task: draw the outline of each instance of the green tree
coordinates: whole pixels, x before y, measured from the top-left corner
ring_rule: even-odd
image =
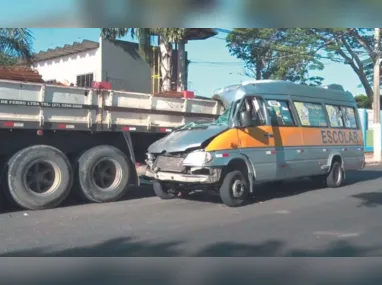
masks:
[[[101,28],[101,34],[104,39],[114,40],[130,33],[132,37],[137,37],[139,41],[140,50],[147,62],[151,63],[151,46],[150,44],[152,35],[158,35],[159,39],[159,47],[161,55],[161,67],[162,87],[162,91],[171,91],[171,80],[172,76],[171,71],[172,43],[178,43],[179,47],[178,54],[178,58],[184,59],[185,47],[185,43],[184,41],[186,30],[185,28]],[[178,74],[179,82],[178,90],[183,90],[185,85],[185,76],[184,72],[185,68],[185,64],[184,60],[178,60],[179,65],[178,68],[180,74]]]
[[[370,100],[372,100],[373,94],[372,83],[370,80],[370,73],[368,76],[368,69],[367,65],[373,64],[375,59],[373,29],[363,28],[313,28],[311,29],[300,29],[301,36],[309,39],[309,43],[316,47],[317,52],[315,56],[318,59],[326,58],[334,62],[339,62],[350,66],[359,78],[361,83],[365,90],[366,94]]]
[[[373,96],[372,79],[372,69],[376,56],[374,49],[374,40],[373,29],[369,28],[294,28],[292,29],[270,29],[274,32],[267,32],[268,29],[257,29],[259,36],[255,37],[251,42],[244,39],[244,43],[250,44],[242,44],[243,50],[236,54],[247,62],[243,55],[247,55],[250,59],[262,58],[271,59],[280,58],[278,51],[284,51],[285,55],[289,54],[296,62],[300,62],[300,57],[304,62],[308,62],[307,70],[309,70],[309,63],[315,69],[321,69],[322,65],[320,63],[322,59],[328,59],[332,61],[349,65],[358,76],[368,98],[372,101]],[[300,68],[296,65],[284,61],[280,64],[274,64],[276,70],[281,70],[281,79],[287,78],[285,70],[293,71],[292,75],[299,70],[297,79],[304,78],[299,74],[304,74],[304,68]],[[255,51],[265,47],[268,49],[268,52],[272,51],[272,56],[265,56],[262,54],[253,56],[249,53],[253,50]],[[271,70],[272,78],[280,78],[280,74]],[[250,66],[256,66],[256,61],[251,61]],[[281,35],[286,36],[279,38],[274,35]],[[240,41],[235,44],[240,46]],[[277,43],[274,39],[280,39]],[[260,78],[267,78],[265,75]],[[308,61],[304,57],[308,56]],[[269,68],[266,64],[264,68]]]
[[[372,100],[373,92],[371,85],[367,77],[366,66],[365,60],[369,59],[374,62],[375,54],[373,49],[374,41],[372,33],[373,29],[365,29],[347,28],[345,29],[312,29],[308,32],[311,32],[325,48],[328,58],[334,61],[341,62],[350,66],[360,79],[361,83],[365,90],[367,96]]]
[[[355,100],[358,108],[362,108],[371,109],[371,101],[368,96],[364,95],[365,94],[362,94],[355,96]]]
[[[257,79],[278,79],[312,85],[320,85],[324,78],[310,76],[308,71],[315,70],[321,70],[325,67],[316,55],[316,46],[313,38],[299,29],[285,29],[263,28],[251,28],[249,29],[234,29],[227,37],[227,46],[231,54],[244,61],[246,65],[246,74]]]
[[[374,76],[374,61],[370,58],[369,58],[365,60],[364,59],[363,63],[365,67],[365,72],[367,79],[369,82],[370,86],[373,86]],[[382,63],[380,66],[380,70],[381,78],[380,76],[381,82],[380,80],[380,85],[382,85]],[[360,86],[361,88],[361,85]]]
[[[8,66],[17,64],[21,60],[25,60],[29,65],[32,61],[33,57],[33,52],[32,45],[33,37],[29,29],[23,28],[0,28],[0,66]]]

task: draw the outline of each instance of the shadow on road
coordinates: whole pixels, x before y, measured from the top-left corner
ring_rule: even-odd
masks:
[[[296,180],[293,180],[278,184],[270,183],[255,185],[255,194],[248,200],[247,204],[251,204],[268,201],[270,200],[284,198],[299,195],[308,192],[323,189],[322,187],[313,182],[309,179],[300,179]],[[377,169],[373,170],[366,169],[361,171],[349,171],[347,174],[346,186],[354,185],[355,184],[374,180],[382,177],[382,170]],[[218,195],[208,195],[204,193],[195,193],[183,199],[221,204],[222,202]]]
[[[283,242],[279,240],[272,240],[259,244],[252,245],[229,242],[216,243],[205,247],[199,250],[195,250],[191,252],[186,252],[182,250],[182,241],[174,241],[162,243],[153,243],[137,241],[131,238],[118,238],[97,245],[85,247],[80,247],[62,250],[55,250],[51,248],[40,248],[10,252],[0,255],[3,257],[45,257],[49,256],[72,257],[171,257],[273,257],[346,257],[375,256],[379,253],[382,257],[381,247],[363,247],[352,245],[349,241],[343,240],[339,240],[331,243],[325,248],[321,250],[302,249],[291,249]]]
[[[371,192],[367,193],[363,193],[351,196],[360,200],[361,200],[360,205],[359,203],[358,207],[367,207],[371,208],[375,207],[382,206],[382,192]]]
[[[287,181],[283,183],[269,183],[259,184],[255,185],[255,193],[249,197],[246,204],[248,205],[267,201],[274,199],[284,198],[297,195],[316,190],[322,188],[316,184],[308,179],[301,179],[299,180]],[[209,193],[197,192],[183,198],[184,199],[195,201],[222,204],[222,202],[218,194],[219,193]]]
[[[124,197],[120,200],[122,201],[127,200],[131,200],[147,198],[155,196],[151,185],[143,185],[139,187],[131,187]],[[10,198],[3,193],[1,193],[0,197],[0,201],[2,204],[0,208],[0,213],[9,213],[23,210],[19,206],[14,203],[10,203],[9,200]],[[76,191],[80,190],[73,188],[71,193],[66,200],[65,199],[59,207],[70,207],[83,205],[89,203],[82,200],[75,195],[74,195]]]
[[[12,280],[24,280],[16,283],[33,285],[50,284],[81,284],[85,285],[108,284],[192,284],[247,284],[251,277],[256,279],[251,284],[263,283],[258,280],[268,280],[267,284],[379,284],[375,277],[380,275],[380,265],[372,263],[369,258],[367,264],[361,264],[363,259],[358,259],[351,268],[345,271],[343,267],[344,263],[336,259],[284,259],[280,258],[262,259],[190,259],[185,258],[177,259],[126,259],[122,260],[102,259],[74,259],[62,261],[59,266],[52,259],[37,261],[33,269],[29,259],[18,259],[17,261],[27,261],[28,270],[23,274],[9,269],[2,274],[2,279],[7,280],[12,273]],[[279,240],[272,240],[259,244],[217,243],[189,253],[182,250],[183,242],[177,241],[162,243],[155,243],[136,241],[131,238],[118,238],[96,245],[60,250],[52,248],[40,248],[10,252],[0,256],[5,257],[176,257],[327,257],[357,257],[382,255],[381,247],[361,247],[352,244],[348,241],[340,240],[330,243],[324,248],[320,250],[304,249],[291,249],[283,242]],[[24,274],[30,273],[34,269],[33,277],[28,277],[28,283],[24,279]],[[327,280],[333,273],[337,281],[333,283]],[[337,274],[344,271],[345,279]],[[11,263],[13,259],[5,261]],[[121,278],[127,281],[122,283]],[[314,261],[320,261],[314,265]],[[357,282],[353,282],[356,276]],[[346,259],[351,261],[356,259]]]
[[[268,201],[274,199],[284,198],[301,194],[312,191],[318,190],[323,188],[308,179],[301,179],[286,182],[281,184],[271,184],[256,185],[256,191],[254,195],[248,199],[247,204],[251,204]],[[361,171],[349,171],[347,174],[347,179],[346,183],[348,186],[363,182],[371,181],[382,177],[382,170],[378,169],[369,168]],[[143,185],[139,187],[132,187],[123,198],[122,200],[130,200],[147,198],[155,196],[151,185]],[[222,202],[217,193],[214,195],[203,193],[195,193],[187,197],[183,197],[183,199],[209,203],[221,204]],[[356,198],[365,199],[369,201],[367,203],[368,207],[382,204],[382,198],[378,193],[367,193],[354,196]],[[72,189],[72,193],[63,203],[60,207],[69,207],[81,205],[88,203],[78,199],[73,193],[79,189]],[[3,193],[1,199],[3,202],[3,206],[0,212],[13,212],[22,210],[18,206],[7,202],[7,198]],[[376,201],[372,202],[374,198]]]
[[[348,171],[346,174],[346,181],[348,185],[356,184],[357,183],[370,181],[375,180],[379,178],[382,178],[382,169],[377,169],[369,168],[361,171]]]

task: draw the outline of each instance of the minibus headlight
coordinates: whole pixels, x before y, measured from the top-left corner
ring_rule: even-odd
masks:
[[[201,165],[209,162],[213,159],[213,155],[211,153],[202,151],[195,151],[197,152],[192,152],[189,154],[187,156],[183,162],[184,165]]]

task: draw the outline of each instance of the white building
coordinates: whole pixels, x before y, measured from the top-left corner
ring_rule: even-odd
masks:
[[[152,92],[152,80],[153,70],[147,62],[142,59],[138,51],[138,44],[129,42],[116,40],[112,42],[100,38],[99,42],[85,40],[80,43],[75,42],[74,44],[47,50],[37,54],[34,66],[42,76],[43,80],[49,83],[53,81],[67,82],[75,86],[90,87],[93,81],[108,81],[112,83],[112,88],[138,92],[148,93]]]
[[[78,86],[87,87],[91,86],[92,81],[106,81],[111,82],[113,89],[144,93],[159,92],[161,84],[158,65],[160,65],[159,52],[159,48],[152,52],[152,65],[149,64],[140,56],[138,44],[119,40],[110,41],[102,39],[101,37],[98,42],[85,40],[80,43],[76,43],[37,53],[34,66],[42,76],[44,81],[48,82],[52,81],[65,82]],[[184,44],[192,40],[204,40],[218,33],[212,29],[194,29],[188,28],[183,43]],[[172,90],[177,90],[178,58],[178,44],[174,44],[174,48],[172,52],[172,76],[171,80],[172,84]],[[185,76],[186,90],[187,86],[188,71],[187,68],[188,56],[186,51],[185,56],[178,60],[184,60],[186,64]]]

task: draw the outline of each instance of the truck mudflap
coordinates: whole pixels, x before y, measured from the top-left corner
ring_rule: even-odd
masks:
[[[219,182],[221,175],[221,169],[211,169],[209,175],[195,174],[186,174],[166,172],[160,172],[162,171],[155,172],[151,170],[147,170],[146,172],[146,176],[154,179],[160,181],[169,181],[183,183],[207,184],[213,184]]]

